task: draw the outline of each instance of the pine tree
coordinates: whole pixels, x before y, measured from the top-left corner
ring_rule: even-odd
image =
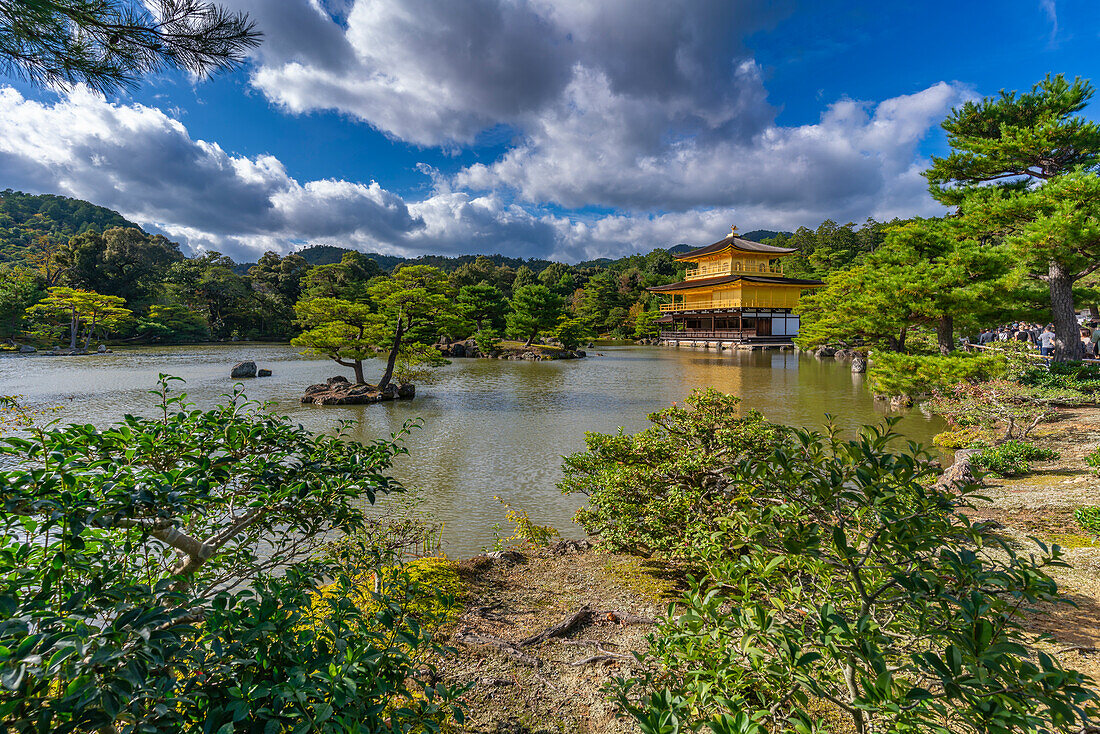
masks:
[[[957,107],[943,125],[953,152],[934,161],[926,173],[933,196],[945,204],[957,205],[965,225],[970,227],[972,237],[1004,241],[1014,252],[1020,269],[1047,285],[1056,337],[1054,358],[1057,362],[1082,358],[1073,292],[1074,283],[1100,268],[1100,200],[1096,176],[1100,153],[1100,125],[1079,115],[1094,94],[1093,85],[1077,77],[1072,84],[1061,75],[1048,76],[1028,93],[1005,92]]]

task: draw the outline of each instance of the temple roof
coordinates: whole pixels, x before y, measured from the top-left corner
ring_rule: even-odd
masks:
[[[750,283],[781,285],[793,285],[814,286],[823,285],[823,281],[817,280],[762,276],[743,274],[734,274],[723,276],[684,281],[672,284],[647,288],[651,292],[665,292],[721,285],[741,280]]]
[[[719,241],[710,245],[676,255],[675,260],[680,261],[692,260],[702,256],[718,253],[728,249],[733,249],[753,253],[778,254],[789,254],[795,252],[799,248],[784,248],[755,242],[742,238],[732,233]]]

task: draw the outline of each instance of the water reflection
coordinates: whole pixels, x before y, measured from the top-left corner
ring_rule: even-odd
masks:
[[[773,420],[796,425],[821,425],[829,412],[845,430],[879,420],[887,413],[869,397],[862,375],[852,375],[847,365],[788,352],[707,351],[693,348],[598,347],[601,356],[575,361],[533,363],[487,360],[455,360],[415,401],[366,406],[303,406],[298,402],[304,387],[341,371],[328,361],[302,358],[291,346],[237,344],[171,348],[136,348],[105,355],[65,358],[0,358],[0,394],[20,393],[31,405],[60,405],[61,420],[104,424],[129,412],[152,414],[152,398],[148,393],[160,372],[184,377],[191,400],[206,407],[233,388],[228,367],[247,358],[273,370],[273,376],[246,382],[249,397],[276,402],[277,409],[314,430],[334,431],[340,419],[359,420],[353,435],[364,441],[390,435],[407,420],[421,418],[424,426],[408,439],[409,456],[400,458],[394,474],[408,485],[422,488],[425,508],[447,524],[444,536],[450,554],[466,556],[493,542],[492,524],[502,521],[504,511],[495,496],[529,512],[535,523],[556,525],[565,535],[580,535],[570,519],[581,501],[556,491],[562,456],[582,449],[584,431],[639,430],[647,425],[646,414],[682,400],[692,388],[711,386],[738,396]],[[940,423],[915,411],[905,415],[898,428],[909,437],[928,444]]]

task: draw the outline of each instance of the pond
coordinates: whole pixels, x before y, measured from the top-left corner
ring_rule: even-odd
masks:
[[[847,364],[791,352],[767,351],[710,352],[686,348],[646,347],[594,347],[589,359],[547,362],[455,360],[429,385],[419,386],[416,400],[361,406],[303,406],[298,402],[305,387],[346,371],[327,360],[308,359],[286,344],[228,344],[118,349],[111,354],[70,357],[0,357],[0,394],[20,394],[28,405],[61,407],[56,417],[67,422],[106,424],[128,413],[153,415],[151,390],[160,372],[184,378],[190,400],[207,407],[234,387],[229,375],[231,365],[249,358],[273,370],[273,376],[245,381],[249,398],[276,401],[278,411],[316,431],[332,431],[341,419],[360,421],[352,434],[364,441],[390,435],[408,419],[423,418],[423,427],[406,440],[410,455],[399,458],[393,474],[419,493],[423,509],[444,525],[445,550],[456,558],[472,555],[494,542],[494,523],[504,524],[505,509],[494,497],[527,511],[535,523],[556,526],[567,538],[584,535],[571,519],[583,498],[563,495],[554,487],[561,475],[561,457],[584,448],[584,432],[638,431],[648,425],[646,414],[682,400],[693,388],[711,386],[736,395],[774,421],[801,426],[821,426],[828,412],[846,429],[881,421],[886,411],[872,400],[863,375],[852,375]],[[913,410],[902,418],[898,431],[928,446],[942,424]]]

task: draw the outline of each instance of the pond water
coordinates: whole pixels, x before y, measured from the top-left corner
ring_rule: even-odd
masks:
[[[273,376],[245,381],[249,398],[276,401],[278,411],[314,430],[331,432],[340,420],[359,420],[352,434],[364,441],[390,435],[408,419],[423,418],[423,427],[406,440],[410,455],[399,458],[393,474],[420,495],[423,509],[445,524],[444,541],[448,554],[465,558],[494,542],[494,523],[504,524],[505,509],[494,497],[527,511],[535,523],[556,526],[567,538],[584,535],[571,519],[583,498],[563,495],[554,486],[560,478],[561,457],[584,448],[584,432],[637,431],[647,426],[646,414],[682,400],[692,388],[711,386],[736,395],[774,421],[801,426],[820,426],[828,412],[846,429],[880,421],[885,411],[872,400],[863,375],[852,375],[847,364],[789,352],[771,351],[717,353],[685,348],[643,347],[596,347],[589,359],[547,362],[455,360],[430,385],[420,386],[416,400],[361,406],[304,406],[298,401],[305,387],[346,371],[325,360],[306,358],[290,345],[236,344],[119,349],[108,355],[0,358],[0,394],[18,394],[32,406],[61,406],[56,417],[67,422],[106,424],[127,413],[154,415],[152,389],[160,372],[185,378],[185,390],[193,402],[208,407],[234,386],[228,374],[233,363],[249,359],[273,370]],[[897,430],[930,447],[932,435],[942,429],[940,422],[915,411],[905,414]]]

